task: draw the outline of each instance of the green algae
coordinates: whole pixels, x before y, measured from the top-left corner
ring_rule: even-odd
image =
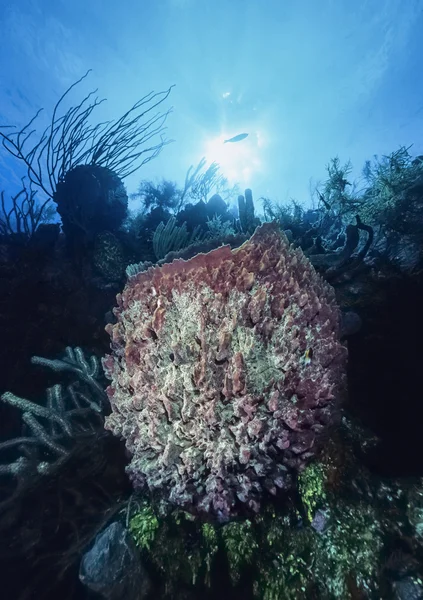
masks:
[[[159,522],[151,507],[145,502],[139,509],[137,513],[129,520],[129,529],[137,546],[141,549],[150,549],[155,539],[159,526]]]
[[[231,581],[235,584],[239,582],[243,571],[252,563],[255,553],[259,547],[253,531],[251,521],[246,520],[242,522],[235,522],[226,524],[221,530],[221,535],[226,554]]]
[[[304,471],[299,474],[298,481],[298,486],[299,492],[307,517],[309,523],[311,523],[313,519],[316,510],[326,504],[327,496],[325,488],[326,472],[324,465],[321,463],[316,462],[309,465]]]

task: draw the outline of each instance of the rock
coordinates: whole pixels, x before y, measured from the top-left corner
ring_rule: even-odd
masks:
[[[80,581],[91,590],[110,600],[141,600],[147,597],[151,587],[150,579],[141,561],[140,555],[130,534],[120,522],[113,522],[96,537],[93,547],[82,557],[79,574]]]
[[[318,509],[315,514],[311,523],[311,527],[318,533],[324,533],[329,526],[330,518],[330,514],[328,510],[324,510]]]

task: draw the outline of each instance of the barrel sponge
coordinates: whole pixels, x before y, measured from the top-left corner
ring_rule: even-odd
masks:
[[[266,223],[257,229],[253,236],[237,249],[223,246],[185,261],[180,259],[159,267],[152,267],[130,278],[122,294],[117,297],[116,324],[107,326],[111,339],[111,353],[102,361],[111,383],[107,390],[113,408],[105,426],[116,435],[122,437],[132,458],[127,470],[135,487],[146,489],[171,503],[196,512],[204,512],[225,519],[247,510],[258,511],[263,494],[275,494],[290,486],[291,474],[304,468],[320,447],[326,430],[339,416],[339,404],[345,388],[346,349],[339,340],[340,316],[333,289],[318,275],[300,249],[294,249],[275,224]]]

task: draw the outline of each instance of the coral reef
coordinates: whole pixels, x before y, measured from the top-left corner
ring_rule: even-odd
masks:
[[[352,449],[352,433],[361,435],[353,423],[344,419],[317,458],[301,474],[300,493],[289,494],[284,503],[267,503],[258,514],[246,519],[237,519],[225,524],[205,522],[180,509],[164,515],[160,511],[160,505],[133,494],[127,511],[129,528],[142,553],[142,560],[163,593],[156,590],[158,598],[177,598],[177,592],[190,590],[195,596],[218,598],[231,592],[231,597],[276,600],[283,598],[295,600],[313,598],[324,600],[384,597],[391,598],[393,583],[399,580],[396,574],[386,573],[382,588],[381,557],[398,550],[399,538],[410,527],[396,511],[403,501],[394,486],[375,481],[355,462]],[[324,528],[316,527],[316,517],[324,511],[329,517]],[[389,559],[389,570],[399,561],[403,572],[404,558],[396,556]],[[420,571],[414,559],[413,574],[417,581]]]
[[[103,360],[105,371],[112,382],[108,389],[113,413],[106,419],[106,428],[124,439],[132,457],[128,472],[136,488],[147,488],[174,504],[227,519],[244,507],[257,513],[264,491],[274,495],[291,485],[290,469],[301,470],[317,452],[322,434],[338,416],[338,402],[344,390],[346,350],[339,340],[340,315],[332,288],[322,280],[300,250],[291,248],[276,224],[265,224],[257,230],[251,239],[235,250],[226,245],[186,261],[180,260],[138,273],[128,281],[115,310],[117,324],[106,326],[112,338],[112,353]]]

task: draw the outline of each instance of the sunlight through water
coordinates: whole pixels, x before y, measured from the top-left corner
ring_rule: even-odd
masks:
[[[249,134],[249,137],[239,142],[228,143],[224,143],[225,139],[230,139],[235,134],[221,135],[206,142],[204,153],[208,164],[215,162],[219,164],[223,175],[231,184],[250,185],[253,177],[260,172],[262,164],[260,158],[260,142],[261,138],[258,133]]]

